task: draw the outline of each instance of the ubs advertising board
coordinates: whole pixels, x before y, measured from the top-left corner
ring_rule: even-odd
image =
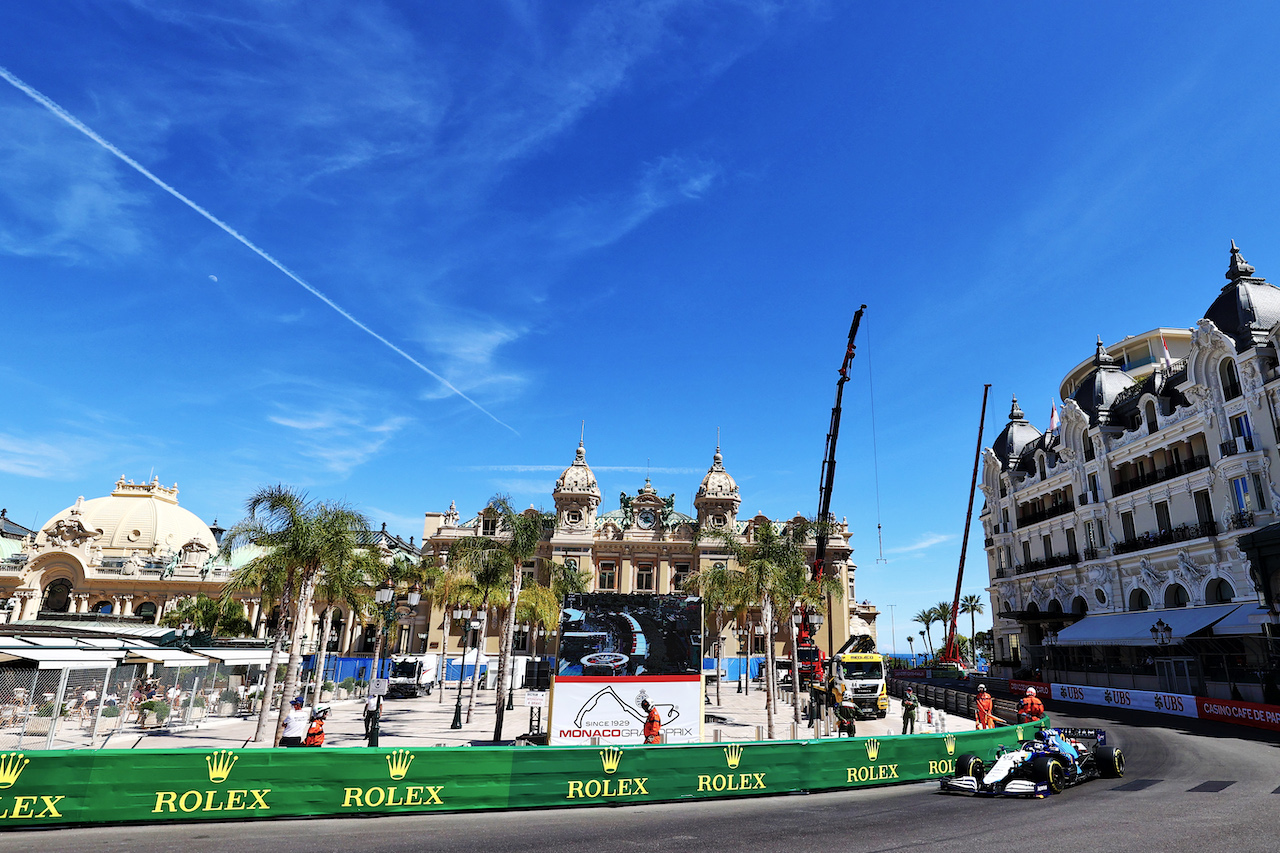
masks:
[[[594,736],[603,745],[643,744],[643,729],[648,713],[640,706],[643,699],[659,710],[664,743],[699,743],[702,738],[704,689],[702,671],[702,601],[698,596],[588,593],[566,596],[559,631],[559,657],[552,685],[549,739],[550,745],[587,745]]]

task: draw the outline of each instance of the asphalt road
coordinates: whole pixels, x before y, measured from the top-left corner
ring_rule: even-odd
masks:
[[[1128,771],[1122,780],[1097,780],[1045,800],[979,799],[938,794],[936,784],[919,783],[863,791],[646,806],[519,812],[69,829],[0,834],[0,850],[83,851],[263,853],[362,853],[366,851],[475,851],[479,853],[642,851],[790,851],[819,853],[924,850],[934,853],[1096,851],[1272,853],[1280,849],[1280,737],[1245,728],[1163,718],[1157,728],[1135,713],[1103,718],[1054,713],[1059,724],[1104,728],[1127,755]]]

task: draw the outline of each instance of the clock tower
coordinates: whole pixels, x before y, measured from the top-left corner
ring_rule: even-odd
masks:
[[[725,470],[719,446],[717,446],[713,459],[713,464],[704,477],[694,500],[698,523],[704,529],[734,529],[741,501],[736,481]]]

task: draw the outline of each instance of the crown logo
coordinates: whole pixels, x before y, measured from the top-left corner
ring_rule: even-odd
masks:
[[[954,734],[947,734],[944,740],[946,749],[948,755],[954,755],[956,744],[956,739]]]
[[[622,749],[615,747],[610,747],[599,752],[602,761],[603,769],[606,774],[613,774],[618,768],[623,755]]]
[[[411,764],[415,756],[407,750],[401,749],[399,750],[394,750],[389,754],[385,756],[388,765],[389,773],[391,780],[396,781],[403,779],[406,775]]]
[[[738,744],[732,744],[724,748],[728,769],[736,769],[739,765],[743,750],[742,746]]]
[[[11,752],[0,757],[0,788],[9,788],[16,782],[30,760],[25,758],[23,753]]]
[[[231,750],[218,750],[205,757],[210,781],[214,783],[220,783],[226,780],[238,758]]]
[[[1018,741],[1021,742],[1024,738],[1023,726],[1017,726],[1016,731],[1016,736]]]
[[[869,760],[873,762],[877,760],[879,752],[880,745],[878,740],[873,738],[864,742],[864,744]]]

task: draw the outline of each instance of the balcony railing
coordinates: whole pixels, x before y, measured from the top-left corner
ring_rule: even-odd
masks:
[[[1192,525],[1181,525],[1168,531],[1148,532],[1134,538],[1115,543],[1112,547],[1113,554],[1119,555],[1204,537],[1217,535],[1217,524],[1211,520]]]
[[[995,577],[999,579],[1008,577],[1008,570],[1003,567],[998,567],[996,571]]]
[[[1242,511],[1231,515],[1228,521],[1228,529],[1235,530],[1246,529],[1254,526],[1254,513],[1251,511]]]
[[[990,536],[984,538],[984,547],[992,547],[994,544],[994,538]]]
[[[1096,560],[1099,556],[1099,550],[1095,547],[1086,547],[1082,553],[1083,559],[1086,561]]]
[[[1228,382],[1224,387],[1224,401],[1228,401],[1241,396],[1242,392],[1241,385],[1237,382]]]
[[[1238,436],[1220,444],[1220,453],[1222,457],[1226,457],[1234,455],[1238,453],[1249,452],[1255,449],[1252,436]]]
[[[1056,554],[1044,560],[1034,560],[1016,567],[1016,574],[1025,574],[1079,563],[1080,557],[1078,553]]]
[[[1113,495],[1118,496],[1123,495],[1154,484],[1170,480],[1188,473],[1207,468],[1211,465],[1209,456],[1197,455],[1187,460],[1159,468],[1128,479],[1117,481],[1113,484]]]
[[[1043,510],[1022,514],[1018,519],[1018,523],[1020,527],[1026,525],[1037,523],[1049,519],[1074,512],[1074,506],[1069,500],[1064,502],[1051,506]]]

